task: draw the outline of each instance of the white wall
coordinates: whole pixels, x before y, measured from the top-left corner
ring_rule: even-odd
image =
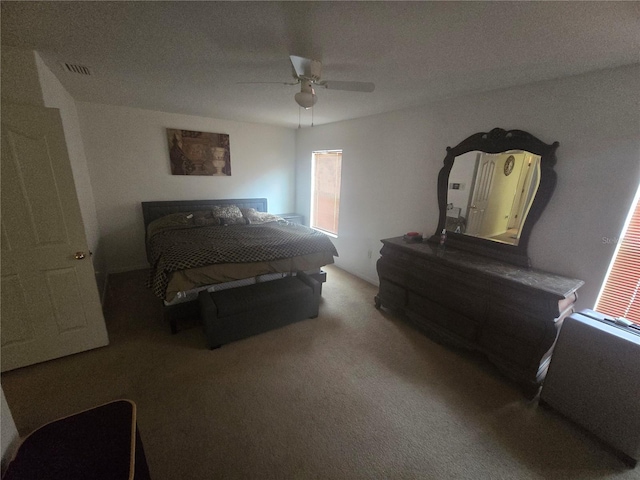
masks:
[[[296,210],[309,218],[310,153],[317,149],[343,149],[343,171],[339,238],[334,241],[340,255],[337,265],[377,285],[376,260],[382,238],[398,236],[411,230],[434,234],[438,219],[436,179],[448,146],[453,146],[471,134],[496,127],[526,130],[548,143],[559,141],[557,172],[558,185],[549,205],[534,228],[528,247],[533,267],[584,280],[586,284],[580,291],[579,308],[592,308],[615,247],[602,238],[617,238],[640,179],[640,82],[640,65],[624,67],[444,101],[421,107],[301,130],[296,140]],[[375,252],[370,260],[367,255],[370,248]]]
[[[235,198],[267,197],[270,212],[285,213],[293,210],[295,198],[295,130],[285,128],[115,106],[78,102],[78,111],[100,228],[100,236],[109,272],[117,272],[147,267],[144,243],[144,230],[141,201]],[[228,177],[194,176],[175,176],[171,174],[166,133],[166,128],[172,128],[229,134],[232,176]]]
[[[338,239],[333,239],[340,257],[335,260],[338,266],[373,283],[377,283],[375,264],[377,253],[381,248],[380,239],[400,235],[408,231],[430,232],[436,228],[437,221],[431,222],[430,217],[437,218],[437,202],[435,188],[439,165],[437,161],[428,162],[425,147],[428,117],[423,118],[418,112],[401,111],[299,130],[296,145],[296,211],[304,215],[308,223],[310,208],[310,178],[311,154],[312,150],[343,149],[340,215]],[[369,250],[373,255],[368,258]]]

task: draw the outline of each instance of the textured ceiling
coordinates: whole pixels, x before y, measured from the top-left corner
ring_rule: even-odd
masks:
[[[292,82],[289,53],[323,61],[323,79],[374,82],[377,88],[371,93],[317,90],[319,100],[312,113],[316,125],[424,104],[435,100],[639,62],[640,22],[639,2],[185,2],[15,2],[1,1],[2,44],[36,50],[76,100],[291,127],[311,124],[311,111],[300,110],[293,98],[299,87],[275,83],[255,84],[239,82]],[[93,71],[90,77],[65,72],[63,62],[85,65]]]

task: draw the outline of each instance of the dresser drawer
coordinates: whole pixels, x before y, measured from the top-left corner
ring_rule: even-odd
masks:
[[[486,302],[482,293],[461,283],[453,280],[449,281],[440,279],[436,277],[431,277],[431,272],[426,272],[425,276],[420,279],[411,277],[408,285],[408,289],[420,297],[424,297],[457,313],[474,320],[479,323],[484,319]]]
[[[466,339],[472,340],[477,336],[478,326],[477,322],[444,306],[425,297],[419,295],[409,290],[407,298],[407,309],[431,323],[435,323],[449,330]]]
[[[489,332],[491,331],[498,332],[505,336],[526,342],[533,345],[537,345],[544,337],[547,328],[543,319],[526,315],[520,311],[515,309],[500,305],[493,304],[487,306],[487,315],[484,323],[483,330]],[[554,323],[549,318],[546,323]]]
[[[378,296],[384,306],[394,309],[402,309],[406,306],[407,300],[407,293],[406,289],[385,279],[380,279],[380,283]]]
[[[555,339],[555,325],[552,319],[545,320],[524,314],[520,311],[505,306],[493,304],[487,307],[487,316],[479,336],[479,342],[484,351],[496,357],[507,359],[521,367],[529,367],[540,362],[541,356],[548,348],[549,334]]]
[[[540,356],[537,349],[529,343],[517,338],[510,337],[497,330],[490,330],[481,332],[479,344],[482,350],[494,360],[501,359],[506,361],[505,365],[510,363],[516,365],[520,368],[536,367],[540,360]]]

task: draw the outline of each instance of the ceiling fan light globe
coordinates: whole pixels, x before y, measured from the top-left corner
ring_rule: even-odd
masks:
[[[314,93],[306,92],[300,92],[295,94],[295,101],[303,108],[308,109],[314,106],[317,101],[317,97]]]

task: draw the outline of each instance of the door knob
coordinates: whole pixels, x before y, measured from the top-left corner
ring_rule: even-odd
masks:
[[[85,253],[81,251],[77,251],[74,256],[76,260],[81,260],[85,258]]]

